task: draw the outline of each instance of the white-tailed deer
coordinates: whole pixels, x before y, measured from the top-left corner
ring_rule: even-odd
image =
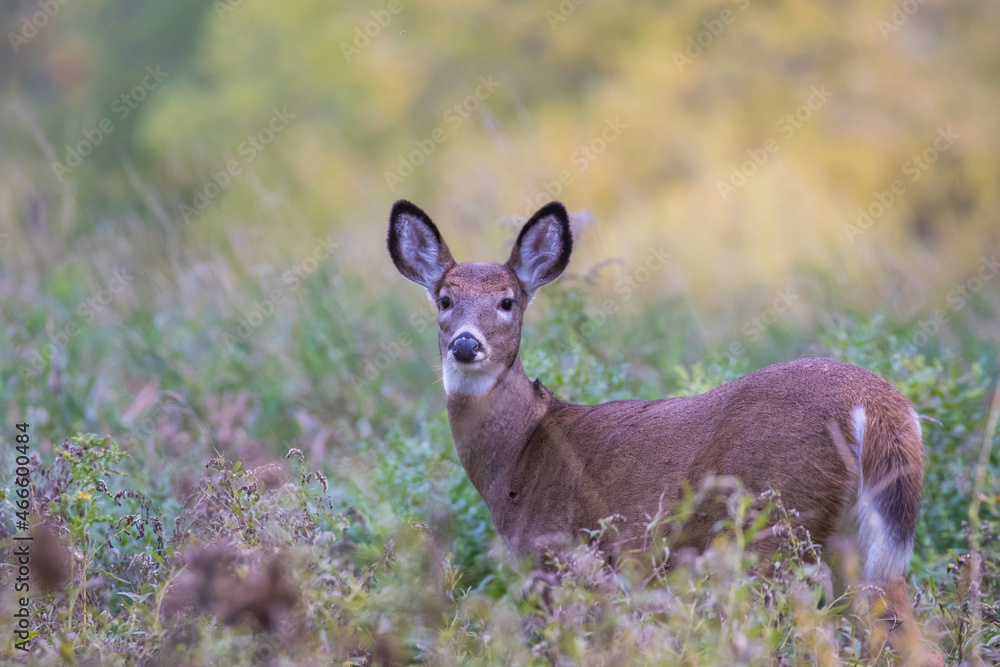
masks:
[[[439,343],[450,425],[461,463],[492,514],[497,529],[515,556],[537,555],[544,549],[577,538],[583,529],[597,529],[601,519],[617,513],[626,521],[612,543],[604,545],[612,555],[642,544],[648,521],[662,505],[679,502],[685,481],[695,488],[706,475],[735,475],[752,493],[774,488],[818,544],[824,543],[857,502],[859,534],[865,553],[864,580],[882,590],[891,644],[906,657],[930,664],[944,664],[924,645],[912,618],[904,577],[910,559],[923,482],[923,449],[919,418],[910,402],[888,383],[868,370],[828,359],[807,358],[772,365],[699,396],[650,401],[615,401],[594,406],[568,404],[525,374],[518,355],[524,312],[537,289],[559,277],[569,262],[573,242],[567,212],[561,203],[546,204],[521,229],[507,263],[456,263],[433,221],[413,203],[399,200],[391,211],[387,248],[401,275],[423,286],[439,311]],[[687,534],[691,545],[704,548],[711,536],[711,520]],[[750,545],[759,552],[774,551],[775,543],[765,539]]]

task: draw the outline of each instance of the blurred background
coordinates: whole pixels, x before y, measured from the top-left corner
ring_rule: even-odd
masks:
[[[249,663],[268,653],[202,614],[161,623],[159,601],[200,562],[269,562],[275,599],[290,604],[280,576],[301,582],[308,624],[280,650],[294,664],[329,664],[330,655],[394,662],[534,664],[546,645],[522,625],[535,611],[453,449],[440,381],[436,316],[422,289],[398,275],[384,246],[392,202],[407,197],[431,214],[459,261],[504,261],[523,219],[554,198],[573,212],[575,251],[566,275],[541,291],[526,319],[521,349],[524,368],[567,400],[587,403],[699,393],[777,360],[827,354],[872,369],[893,382],[926,418],[927,474],[912,566],[920,619],[955,662],[979,644],[996,654],[999,622],[978,641],[971,594],[996,601],[1000,450],[986,425],[998,364],[1000,321],[1000,3],[968,0],[723,0],[695,2],[316,0],[7,0],[0,10],[0,321],[0,398],[8,425],[30,423],[34,500],[75,556],[66,596],[38,598],[38,664],[76,649],[79,660],[171,660],[178,664]],[[665,664],[657,650],[686,635],[689,664],[772,664],[777,647],[808,665],[821,662],[804,646],[816,636],[794,594],[767,612],[752,572],[739,590],[723,581],[712,598],[661,619],[630,587],[603,618],[637,624],[619,644],[647,636],[648,664]],[[554,647],[624,665],[582,616],[545,627]],[[822,630],[845,661],[860,661],[859,641],[827,603]],[[0,549],[16,527],[14,504],[0,503]],[[13,485],[14,449],[4,447],[0,467]],[[984,544],[981,587],[968,571]],[[678,569],[675,591],[701,591]],[[745,619],[740,623],[689,623],[695,618]]]
[[[375,416],[381,401],[409,401],[435,377],[434,319],[419,289],[398,277],[383,246],[391,202],[406,197],[430,212],[459,260],[503,260],[523,218],[553,198],[575,211],[577,247],[567,278],[540,301],[525,335],[543,345],[553,317],[572,319],[554,344],[632,363],[639,377],[716,352],[732,364],[798,356],[856,316],[900,323],[904,350],[987,349],[996,329],[1000,189],[1000,49],[995,38],[1000,9],[995,3],[796,2],[634,3],[625,11],[608,3],[362,2],[127,2],[50,3],[28,0],[5,3],[0,130],[0,287],[5,333],[3,390],[62,429],[109,426],[144,385],[205,401],[211,393],[250,388],[261,401],[301,395],[312,413],[330,409],[366,379],[378,385],[361,414]],[[270,403],[270,436],[295,433],[294,406]]]
[[[553,198],[575,212],[577,248],[567,277],[540,299],[525,331],[526,348],[587,351],[605,362],[628,364],[642,391],[663,390],[662,371],[712,355],[746,370],[777,359],[824,352],[821,338],[850,327],[891,326],[905,353],[954,351],[973,359],[990,349],[997,330],[1000,155],[1000,51],[996,37],[1000,6],[985,2],[874,3],[741,0],[711,3],[599,3],[373,2],[134,1],[53,2],[17,0],[0,9],[6,42],[0,65],[0,289],[5,330],[3,392],[13,411],[30,411],[53,433],[126,425],[165,392],[173,392],[204,416],[246,390],[254,427],[215,428],[215,437],[294,441],[343,417],[345,433],[420,395],[438,402],[434,317],[421,291],[396,274],[383,245],[391,202],[408,197],[430,213],[459,260],[504,260],[522,219]]]

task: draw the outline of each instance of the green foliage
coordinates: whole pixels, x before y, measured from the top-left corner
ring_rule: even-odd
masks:
[[[107,482],[111,475],[122,474],[114,467],[126,456],[113,440],[92,435],[80,435],[65,443],[66,449],[56,451],[60,463],[59,468],[68,468],[68,474],[55,473],[68,481],[65,487],[57,490],[58,495],[50,500],[49,509],[54,515],[65,517],[68,531],[75,544],[81,546],[85,554],[94,550],[88,548],[93,538],[103,538],[107,533],[107,527],[115,519],[106,510],[102,501],[106,500],[109,490]]]
[[[100,662],[118,654],[138,664],[158,654],[180,663],[255,662],[268,655],[287,662],[540,664],[581,662],[759,664],[867,660],[868,632],[859,621],[857,581],[833,586],[829,569],[812,561],[816,549],[807,536],[788,529],[781,558],[762,562],[745,549],[767,516],[790,525],[778,498],[750,498],[736,486],[725,486],[717,538],[703,555],[675,554],[676,542],[694,508],[717,489],[693,489],[673,514],[651,520],[649,552],[613,571],[588,544],[558,557],[544,571],[511,562],[486,509],[458,462],[433,367],[422,360],[435,354],[436,324],[426,305],[390,295],[365,299],[361,282],[317,271],[270,317],[242,336],[247,311],[217,312],[200,301],[196,283],[184,288],[189,300],[154,312],[141,302],[112,307],[126,327],[96,319],[33,375],[17,373],[1,386],[13,405],[29,406],[36,431],[89,423],[114,436],[80,435],[42,455],[34,475],[40,515],[57,534],[73,564],[63,586],[33,601],[39,634],[28,662],[44,663],[53,654]],[[866,367],[893,381],[925,417],[926,481],[912,566],[918,618],[951,658],[966,656],[975,645],[995,657],[1000,635],[993,601],[1000,591],[997,442],[989,460],[980,517],[982,606],[970,597],[969,509],[973,476],[997,360],[914,346],[909,323],[856,317],[826,334],[822,353]],[[777,347],[749,348],[742,357],[705,351],[684,305],[672,299],[611,312],[598,306],[600,287],[569,281],[551,288],[527,321],[521,358],[526,371],[569,400],[583,402],[702,393],[791,352]],[[47,336],[46,313],[71,313],[81,292],[69,281],[55,277],[48,304],[6,304],[27,314],[12,333],[36,344]],[[786,322],[775,335],[814,355],[809,335]],[[978,639],[971,622],[976,609],[985,621]],[[253,286],[251,303],[269,293]],[[40,391],[38,377],[58,390]],[[5,535],[13,514],[4,507]]]
[[[81,664],[889,664],[891,656],[866,656],[868,634],[858,621],[856,580],[833,586],[808,537],[788,529],[781,558],[762,563],[744,548],[767,515],[790,524],[779,498],[749,498],[737,487],[692,489],[674,514],[651,521],[651,550],[622,569],[612,571],[589,544],[556,557],[545,570],[512,561],[455,454],[436,368],[436,315],[418,288],[401,283],[384,254],[385,213],[392,198],[409,196],[433,214],[457,259],[502,257],[519,216],[553,195],[577,211],[574,259],[562,280],[542,290],[524,325],[524,369],[569,401],[696,395],[776,360],[825,354],[872,369],[898,386],[925,418],[926,478],[912,567],[918,619],[955,663],[979,648],[986,662],[1000,662],[999,442],[991,442],[976,525],[969,516],[990,393],[998,375],[996,282],[986,269],[996,244],[998,159],[995,3],[923,5],[901,30],[879,35],[890,8],[881,3],[722,3],[578,4],[568,17],[532,3],[405,3],[358,54],[345,49],[382,7],[303,0],[285,3],[96,0],[92,2],[6,3],[0,13],[17,32],[24,17],[56,4],[59,12],[0,68],[0,325],[0,401],[11,420],[31,422],[35,539],[59,558],[34,561],[34,647],[28,656],[12,654],[11,624],[0,624],[0,661]],[[834,93],[736,192],[721,198],[718,188],[821,83]],[[953,123],[961,138],[862,231],[853,225],[944,125]],[[697,502],[722,494],[725,511],[712,546],[702,554],[677,554],[676,541]],[[156,66],[171,74],[124,118],[110,106]],[[725,4],[737,18],[689,64],[671,58],[718,18]],[[286,106],[294,121],[250,160],[239,146]],[[501,85],[455,126],[443,114],[474,93],[480,77],[495,76]],[[446,136],[402,184],[385,179],[439,128]],[[76,168],[55,172],[104,117],[116,125]],[[579,163],[610,119],[628,126],[593,159]],[[14,511],[8,500],[0,518],[0,549],[11,549]],[[0,494],[9,500],[11,457],[0,451]],[[10,608],[10,567],[0,572],[0,608]],[[795,295],[787,310],[769,312],[777,289]],[[122,268],[134,278],[111,292],[111,275]],[[199,197],[209,200],[192,216],[183,211]]]
[[[590,661],[636,664],[759,664],[865,660],[866,633],[855,603],[858,588],[837,592],[828,566],[814,562],[818,547],[797,530],[776,496],[748,497],[736,483],[709,480],[667,516],[652,518],[649,550],[613,571],[590,544],[554,558],[545,570],[522,569],[508,562],[485,507],[456,460],[444,412],[417,406],[417,413],[386,420],[379,432],[357,421],[355,450],[325,475],[303,469],[303,452],[290,450],[287,462],[249,466],[214,455],[199,480],[186,482],[180,502],[171,502],[168,493],[138,494],[137,463],[112,438],[87,435],[68,440],[38,472],[36,496],[48,499],[42,511],[76,559],[67,587],[38,601],[47,619],[36,642],[36,662],[53,651],[94,659],[114,653],[140,663],[155,653],[181,662],[256,661],[264,654],[295,663],[332,655],[345,664],[472,662],[538,664]],[[968,583],[970,564],[963,524],[970,493],[957,474],[967,475],[990,384],[980,366],[904,353],[878,320],[830,339],[832,354],[891,376],[923,413],[942,422],[927,425],[928,471],[914,561],[918,591],[917,615],[953,658],[968,654],[974,641]],[[621,396],[629,373],[605,365],[579,348],[560,352],[525,351],[525,366],[574,399],[597,400]],[[711,549],[699,555],[673,552],[691,513],[714,497],[726,508]],[[676,369],[678,396],[702,392],[741,374],[727,357]],[[1000,527],[994,501],[985,504],[981,523],[983,600],[1000,593],[995,536]],[[785,547],[775,559],[760,561],[745,548],[765,525],[777,525]],[[991,656],[1000,638],[995,606],[983,605],[982,650]],[[996,460],[992,460],[986,488],[996,489]]]
[[[185,299],[155,311],[141,300],[108,307],[113,317],[88,323],[34,375],[17,371],[0,387],[13,406],[26,406],[36,433],[81,425],[113,436],[81,435],[47,451],[34,463],[39,515],[54,529],[73,564],[63,586],[33,601],[39,634],[29,661],[43,663],[54,654],[98,661],[123,654],[138,664],[157,654],[180,663],[253,662],[267,655],[293,663],[336,660],[348,664],[552,663],[581,662],[760,664],[864,660],[868,637],[856,612],[857,582],[831,587],[830,571],[812,561],[815,544],[789,530],[783,557],[762,563],[744,549],[767,513],[787,522],[778,498],[750,498],[729,486],[717,538],[708,552],[689,558],[673,551],[702,489],[694,489],[673,515],[652,521],[648,555],[611,571],[587,544],[552,561],[549,572],[510,562],[486,509],[458,462],[433,365],[437,326],[425,303],[391,294],[366,298],[362,281],[317,270],[252,330],[240,334],[247,310],[209,308],[194,269],[177,280]],[[869,368],[894,382],[923,416],[928,468],[912,566],[918,618],[952,659],[967,655],[975,644],[994,657],[999,640],[993,601],[1000,590],[997,547],[998,445],[988,463],[979,526],[968,526],[972,479],[998,360],[913,345],[912,323],[854,317],[824,336],[822,353]],[[789,322],[768,330],[796,347],[750,347],[742,357],[705,351],[685,305],[671,299],[604,309],[598,285],[569,281],[552,287],[529,314],[521,350],[524,369],[568,400],[591,403],[622,398],[697,395],[785,355],[817,354],[810,335]],[[26,316],[10,328],[13,336],[37,346],[49,336],[47,320],[73,311],[81,293],[72,280],[54,277],[48,302],[4,304]],[[980,535],[982,607],[970,597],[969,536],[974,528]],[[233,291],[233,301],[260,301],[280,282],[258,287],[244,277],[251,299]],[[985,622],[978,640],[971,621],[977,608]],[[4,507],[5,534],[10,534],[12,512]],[[26,361],[6,358],[15,372]],[[668,553],[680,559],[664,570]]]

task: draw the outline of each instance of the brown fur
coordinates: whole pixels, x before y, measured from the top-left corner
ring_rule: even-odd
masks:
[[[619,534],[603,546],[613,555],[641,546],[648,518],[679,501],[684,482],[696,487],[707,475],[735,475],[753,493],[775,488],[817,542],[824,544],[855,502],[861,475],[868,500],[896,543],[912,539],[923,479],[923,449],[912,405],[891,385],[868,370],[828,359],[799,359],[769,366],[699,396],[651,401],[615,401],[594,406],[567,404],[524,373],[518,356],[523,312],[536,288],[558,277],[568,261],[572,244],[566,212],[558,203],[545,206],[525,225],[506,264],[456,263],[426,214],[405,201],[393,208],[388,244],[394,262],[405,276],[424,285],[440,307],[440,353],[446,366],[496,376],[481,395],[455,390],[447,394],[449,419],[459,457],[474,486],[486,502],[501,536],[516,556],[532,556],[578,539],[584,529],[598,529],[600,519],[616,514],[625,518]],[[914,622],[902,578],[869,583],[882,586],[886,609],[911,630]],[[449,356],[450,344],[471,327],[481,335],[482,360],[460,365]],[[713,521],[704,520],[687,527],[686,541],[702,549],[710,540]],[[860,467],[851,411],[863,406],[866,422]],[[903,645],[896,647],[905,655],[936,665],[939,656]],[[762,552],[775,547],[767,539],[750,547]],[[507,296],[515,302],[509,314],[498,305]]]
[[[825,542],[853,501],[854,470],[849,468],[828,430],[830,422],[850,434],[850,412],[854,405],[886,403],[901,427],[910,422],[909,403],[892,387],[869,371],[828,359],[801,359],[770,366],[700,396],[652,401],[616,401],[595,406],[572,405],[561,401],[539,384],[530,381],[516,362],[485,397],[454,395],[448,398],[449,416],[460,458],[490,509],[501,534],[517,555],[535,554],[551,535],[579,535],[580,528],[597,528],[598,520],[615,512],[626,517],[625,540],[641,539],[646,517],[655,515],[663,494],[668,504],[679,500],[683,480],[695,485],[708,474],[737,476],[752,493],[778,488],[787,507],[797,510],[815,540]],[[707,544],[709,534],[691,535],[693,543]]]

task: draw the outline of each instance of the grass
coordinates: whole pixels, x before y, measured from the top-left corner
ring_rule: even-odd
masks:
[[[11,624],[0,624],[0,655],[29,663],[118,664],[858,664],[891,660],[869,654],[869,635],[856,602],[859,584],[811,558],[818,547],[793,529],[778,497],[750,498],[732,481],[696,490],[696,494],[722,494],[730,513],[711,549],[663,570],[670,538],[616,572],[586,543],[545,571],[509,561],[484,505],[457,462],[433,366],[435,327],[422,308],[393,294],[366,297],[366,287],[321,265],[267,317],[259,303],[270,291],[234,269],[216,278],[244,281],[231,294],[255,305],[241,313],[197,284],[215,259],[205,257],[153,299],[151,272],[137,279],[62,347],[43,345],[86,299],[82,270],[70,264],[49,275],[38,301],[10,299],[4,305],[14,338],[40,348],[41,367],[9,358],[2,386],[12,418],[29,422],[33,441],[31,491],[36,552],[48,552],[32,562],[32,649],[17,652]],[[689,308],[676,298],[622,313],[600,325],[589,307],[600,295],[584,281],[572,278],[551,288],[525,332],[524,365],[562,396],[580,402],[699,393],[788,353],[784,346],[814,354],[804,342],[818,339],[828,355],[870,368],[895,382],[926,418],[927,474],[910,581],[919,620],[950,660],[1000,661],[998,448],[980,461],[997,358],[975,340],[951,352],[936,343],[914,346],[911,323],[847,317],[824,334],[778,325],[740,359],[712,351],[697,337]],[[786,549],[771,566],[756,562],[743,548],[769,511],[786,528]],[[16,514],[13,457],[5,450],[2,539],[12,550]],[[11,568],[4,568],[4,615],[15,613]],[[976,524],[968,523],[974,486],[979,490]],[[683,522],[683,506],[664,522]]]
[[[528,315],[521,351],[525,370],[567,399],[585,403],[696,394],[778,360],[827,355],[872,369],[895,384],[925,417],[926,479],[909,580],[918,619],[951,662],[1000,664],[1000,456],[991,401],[1000,370],[996,257],[998,193],[996,2],[923,5],[898,31],[880,32],[895,3],[686,3],[586,4],[556,26],[537,5],[442,2],[403,11],[357,56],[347,60],[341,45],[382,10],[353,3],[160,3],[59,3],[59,15],[2,63],[0,134],[0,402],[6,409],[0,432],[0,661],[30,664],[558,664],[891,664],[893,657],[870,654],[853,558],[843,559],[843,575],[814,560],[815,544],[789,528],[784,551],[773,564],[756,562],[742,548],[765,513],[787,523],[779,497],[747,497],[732,480],[692,490],[691,500],[721,493],[730,512],[711,548],[662,569],[672,532],[629,566],[613,571],[585,544],[544,571],[510,561],[485,508],[456,459],[440,384],[433,307],[394,271],[384,249],[385,219],[394,197],[409,197],[435,215],[457,259],[496,259],[515,229],[497,218],[558,197],[579,214],[571,271],[541,293]],[[28,651],[16,646],[18,512],[33,525]],[[150,65],[171,72],[126,119],[110,106],[144,79]],[[252,160],[238,148],[281,108],[296,117]],[[104,118],[117,128],[71,173],[53,171]],[[737,18],[690,64],[672,58],[717,20],[726,4]],[[447,137],[401,185],[385,177],[441,126]],[[502,85],[457,127],[442,116],[494,74]],[[803,108],[817,85],[834,94],[789,136],[777,125]],[[29,424],[30,487],[18,487],[17,424]],[[959,137],[914,176],[913,157],[927,154],[942,131]],[[2,9],[16,32],[39,5],[21,2]],[[747,162],[768,140],[781,139],[765,164]],[[719,193],[738,171],[753,170],[737,193]],[[604,144],[608,121],[627,126]],[[186,210],[200,196],[211,200],[191,217]],[[581,162],[579,149],[596,145],[601,153]],[[684,522],[684,505],[663,522]]]

